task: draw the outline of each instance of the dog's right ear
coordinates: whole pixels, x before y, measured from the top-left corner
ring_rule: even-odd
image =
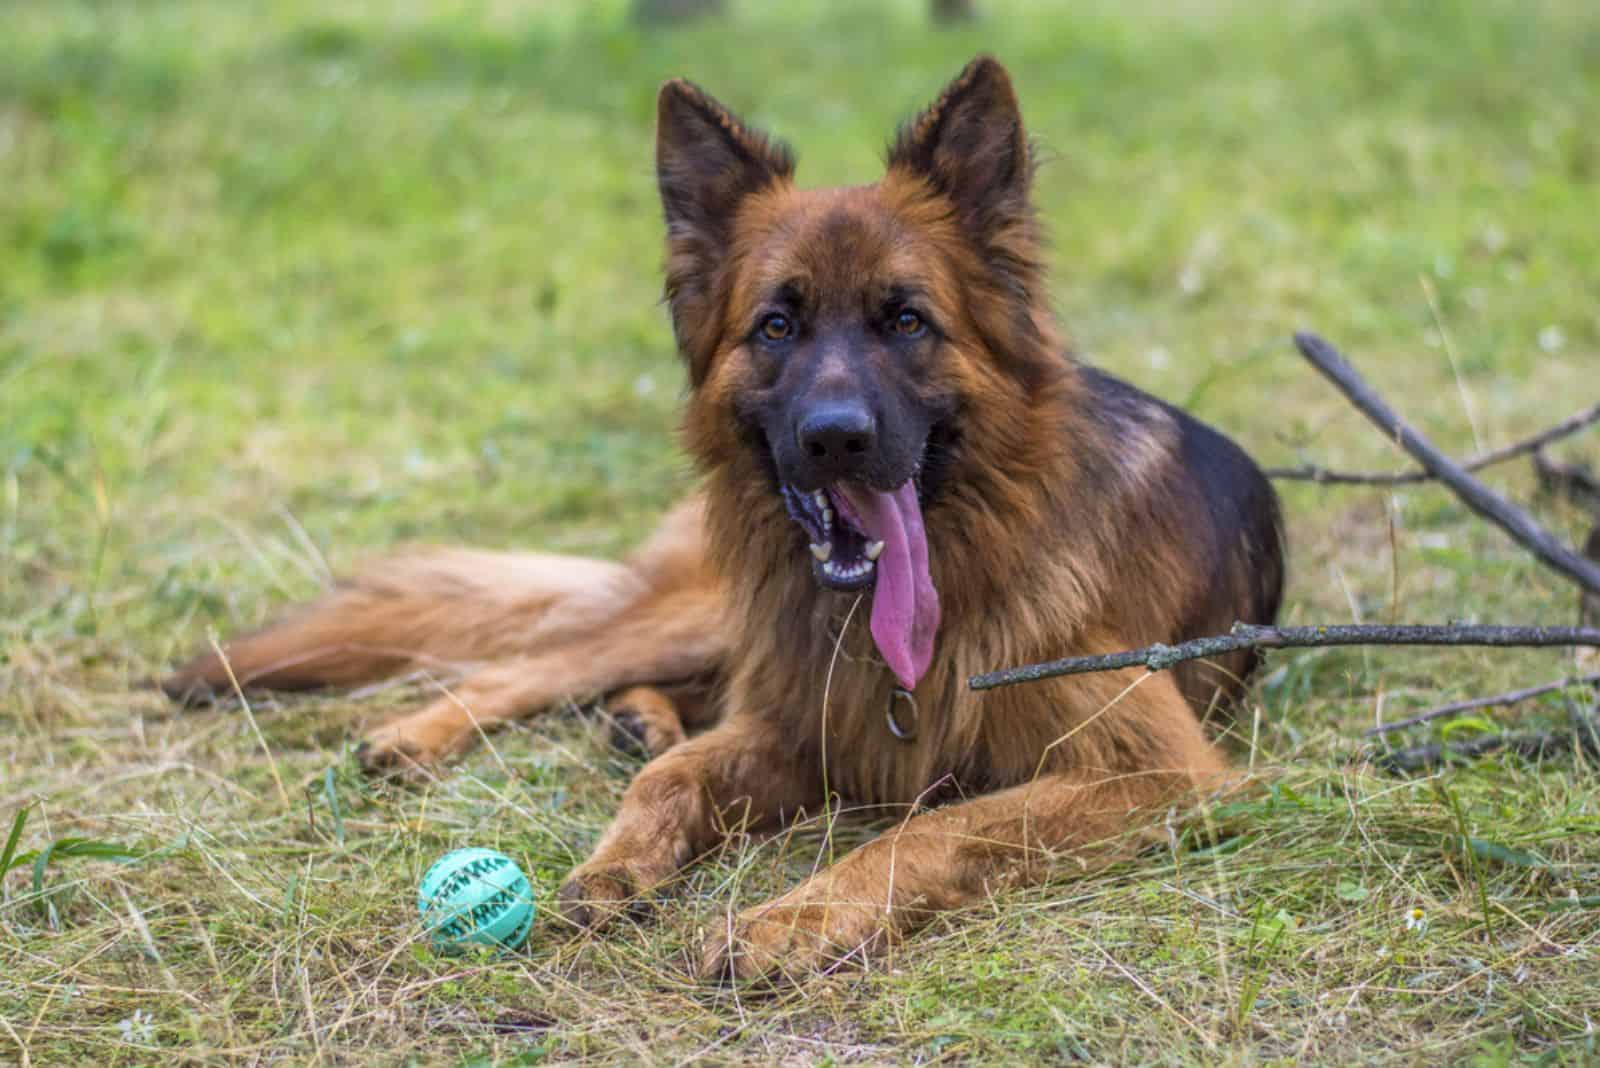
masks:
[[[666,292],[679,348],[689,363],[692,383],[697,386],[707,371],[717,324],[713,305],[717,273],[724,261],[739,204],[744,198],[774,182],[790,180],[794,171],[794,159],[788,147],[747,126],[718,102],[688,81],[677,79],[664,84],[658,96],[656,158],[658,184],[667,226]]]

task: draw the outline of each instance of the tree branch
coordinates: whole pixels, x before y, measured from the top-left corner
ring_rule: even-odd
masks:
[[[1546,627],[1460,624],[1436,625],[1344,625],[1281,627],[1265,626],[1236,622],[1229,634],[1196,639],[1173,645],[1157,644],[1131,651],[1095,656],[1075,657],[992,672],[970,678],[967,685],[974,690],[984,690],[1054,677],[1142,666],[1153,672],[1167,669],[1185,661],[1208,658],[1246,649],[1319,647],[1361,645],[1533,647],[1600,646],[1600,627]]]
[[[1600,402],[1536,434],[1472,457],[1461,464],[1462,471],[1472,473],[1528,453],[1537,453],[1543,446],[1571,435],[1600,421]],[[1415,484],[1433,480],[1436,476],[1424,470],[1401,472],[1342,472],[1313,465],[1289,468],[1268,468],[1264,473],[1272,479],[1311,481],[1324,484],[1371,485],[1385,486]]]
[[[1363,731],[1363,736],[1377,736],[1420,724],[1452,714],[1483,708],[1515,704],[1548,693],[1574,686],[1600,684],[1600,673],[1564,678],[1535,686],[1494,695],[1460,701],[1440,706],[1401,720],[1381,724]]]
[[[1295,334],[1295,343],[1300,352],[1358,408],[1392,440],[1416,459],[1430,475],[1447,485],[1473,511],[1498,526],[1548,566],[1591,592],[1600,593],[1600,565],[1573,552],[1537,523],[1530,515],[1485,486],[1408,425],[1371,389],[1331,344],[1315,334],[1304,332]]]
[[[1541,490],[1564,497],[1600,518],[1600,481],[1584,465],[1553,460],[1541,451],[1535,451],[1533,458],[1533,465],[1538,478]]]
[[[1531,760],[1542,760],[1576,750],[1583,752],[1592,759],[1600,759],[1600,716],[1584,714],[1576,709],[1569,711],[1570,730],[1522,732],[1490,735],[1457,744],[1432,743],[1378,754],[1374,761],[1386,770],[1397,773],[1432,770],[1453,760],[1471,760],[1488,753],[1505,750]]]

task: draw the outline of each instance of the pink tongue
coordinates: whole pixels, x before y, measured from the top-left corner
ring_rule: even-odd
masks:
[[[870,630],[880,651],[902,685],[911,690],[928,670],[940,617],[938,598],[929,570],[926,535],[915,485],[910,480],[888,494],[851,485],[848,496],[864,533],[871,539],[884,541],[884,548],[875,565],[877,569]]]

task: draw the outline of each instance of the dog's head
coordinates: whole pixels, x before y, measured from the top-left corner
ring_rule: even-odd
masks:
[[[833,591],[875,587],[873,629],[890,664],[908,685],[921,675],[937,621],[923,517],[958,474],[972,398],[1001,391],[1026,403],[1028,390],[1060,356],[1043,352],[1042,280],[1030,198],[1031,158],[1012,84],[1001,64],[985,56],[972,62],[926,111],[902,128],[889,150],[887,174],[872,185],[814,190],[794,186],[794,157],[687,81],[665,84],[658,102],[657,173],[668,229],[667,293],[679,348],[689,367],[692,391],[686,423],[688,447],[708,467],[743,449],[758,461],[797,527],[797,554],[810,553],[814,581]]]

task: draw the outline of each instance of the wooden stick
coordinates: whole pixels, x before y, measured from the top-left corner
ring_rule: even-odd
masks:
[[[1535,451],[1533,458],[1533,465],[1542,490],[1565,497],[1573,503],[1600,517],[1600,480],[1582,465],[1553,460],[1541,451]]]
[[[1568,436],[1600,421],[1600,402],[1534,435],[1472,457],[1461,464],[1462,471],[1475,472],[1527,453],[1537,453],[1544,446]],[[1414,484],[1433,480],[1436,476],[1425,470],[1401,472],[1344,472],[1311,465],[1289,468],[1269,468],[1264,472],[1270,479],[1312,481],[1324,484],[1373,485],[1385,486]]]
[[[1563,678],[1535,686],[1494,695],[1460,701],[1436,707],[1405,719],[1379,725],[1364,731],[1363,736],[1377,736],[1453,714],[1483,708],[1515,704],[1548,693],[1574,686],[1600,684],[1600,673]]]
[[[1295,334],[1295,343],[1300,352],[1358,408],[1392,440],[1416,459],[1429,473],[1450,488],[1471,510],[1498,526],[1548,566],[1590,592],[1600,593],[1600,565],[1573,552],[1536,522],[1530,515],[1484,485],[1429,442],[1426,438],[1403,422],[1378,394],[1370,388],[1332,345],[1315,334],[1303,332]]]
[[[987,673],[969,678],[968,686],[977,691],[1054,677],[1142,666],[1153,672],[1167,669],[1186,661],[1213,657],[1245,649],[1321,647],[1359,645],[1535,647],[1600,646],[1600,627],[1549,627],[1459,624],[1437,625],[1342,625],[1283,627],[1265,626],[1235,622],[1229,634],[1196,639],[1173,645],[1157,644],[1130,651],[1094,656],[1074,657]]]
[[[1540,760],[1579,750],[1589,755],[1591,759],[1600,758],[1600,719],[1575,713],[1570,716],[1572,730],[1521,732],[1491,735],[1456,744],[1432,743],[1382,753],[1376,756],[1375,762],[1386,770],[1397,773],[1430,770],[1449,763],[1453,759],[1473,759],[1492,752],[1506,750],[1528,759]]]

